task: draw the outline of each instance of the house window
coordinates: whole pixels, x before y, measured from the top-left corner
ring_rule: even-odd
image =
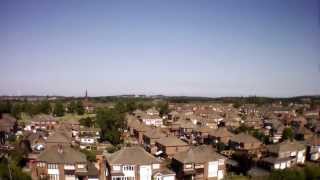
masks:
[[[41,168],[45,167],[45,163],[43,162],[38,162],[37,165],[37,167],[43,167]]]
[[[65,175],[65,179],[75,179],[75,175]]]
[[[291,151],[290,156],[296,156],[297,154],[295,151],[293,152],[292,153]]]
[[[135,177],[127,177],[119,176],[115,176],[111,178],[113,179],[111,180],[135,180]]]
[[[124,165],[123,167],[123,171],[133,171],[134,170],[134,166],[130,165]]]
[[[80,169],[84,169],[85,167],[85,165],[83,164],[79,164],[76,166]]]
[[[49,180],[59,180],[59,175],[53,174],[49,174]]]
[[[58,165],[56,164],[48,164],[48,169],[58,169]]]
[[[120,171],[121,167],[119,166],[113,166],[113,170],[116,171]]]
[[[65,164],[64,167],[64,169],[69,170],[74,170],[75,168],[75,166],[71,164]]]
[[[186,163],[185,168],[188,169],[192,168],[192,164],[187,164]]]
[[[197,164],[196,166],[195,164],[195,169],[203,169],[204,167],[204,165],[202,164]]]

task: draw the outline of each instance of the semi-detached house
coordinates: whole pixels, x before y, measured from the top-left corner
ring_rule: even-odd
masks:
[[[221,155],[214,151],[213,147],[206,145],[202,145],[200,146],[192,146],[189,150],[177,153],[172,159],[172,167],[177,175],[177,179],[181,179],[181,180],[185,179],[218,180],[223,179],[225,175],[226,169],[225,163],[227,158]]]
[[[154,180],[152,179],[161,180],[175,180],[175,173],[164,167],[163,166],[162,161],[156,158],[147,152],[141,147],[137,146],[131,147],[126,147],[110,155],[106,155],[106,168],[105,173],[108,180]]]
[[[277,144],[272,145],[268,145],[267,148],[269,155],[268,157],[262,159],[262,161],[263,165],[269,169],[284,169],[289,168],[297,164],[304,164],[306,159],[306,146],[296,141],[284,141],[284,142]]]
[[[57,146],[52,146],[48,148],[40,154],[36,161],[32,165],[32,175],[33,179],[37,179],[60,180],[74,180],[78,179],[93,180],[98,180],[99,175],[97,169],[93,166],[89,166],[92,168],[88,168],[87,160],[85,155],[69,146],[55,145]]]

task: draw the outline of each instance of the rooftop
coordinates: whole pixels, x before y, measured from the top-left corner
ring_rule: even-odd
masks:
[[[230,140],[234,142],[250,143],[262,143],[259,140],[252,136],[248,134],[244,133],[241,133],[237,134],[233,136],[232,136]]]
[[[294,151],[301,150],[305,149],[305,146],[302,144],[296,141],[285,141],[283,142],[282,142],[278,144],[268,145],[267,147],[268,151],[272,153],[276,153],[289,152]]]
[[[57,145],[55,146],[49,147],[40,154],[38,159],[39,161],[43,161],[49,163],[57,163],[70,164],[81,163],[85,163],[87,162],[86,157],[84,154],[68,146],[61,146]],[[59,152],[59,151],[60,147],[62,151]]]
[[[189,150],[182,152],[177,153],[173,158],[183,163],[203,163],[215,160],[224,159],[226,159],[227,158],[223,156],[214,151],[214,149],[210,146],[206,145],[203,145],[199,146],[194,146],[189,149]]]
[[[137,146],[132,146],[134,147],[126,147],[114,153],[107,157],[107,159],[108,163],[113,164],[125,164],[144,165],[151,164],[160,163],[161,161],[157,159],[153,156],[147,152],[141,147]]]
[[[188,144],[180,139],[174,136],[167,136],[169,137],[164,137],[158,140],[157,139],[157,143],[158,143],[165,146],[187,146]]]

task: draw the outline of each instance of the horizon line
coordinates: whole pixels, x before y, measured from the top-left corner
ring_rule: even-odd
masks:
[[[269,98],[290,98],[309,97],[320,97],[320,94],[303,94],[291,96],[276,96],[256,95],[235,95],[215,96],[211,96],[191,95],[174,95],[156,94],[116,94],[112,95],[102,95],[92,96],[88,96],[88,98],[92,98],[111,97],[131,96],[138,97],[145,96],[150,98],[151,97],[160,96],[172,98],[173,97],[181,97],[200,98],[248,98],[252,97]],[[30,95],[25,94],[23,95],[0,95],[0,97],[55,97],[74,98],[83,98],[86,96],[80,96],[56,95],[44,95],[28,94]]]

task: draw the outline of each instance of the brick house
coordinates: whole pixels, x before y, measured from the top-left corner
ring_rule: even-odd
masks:
[[[41,114],[33,117],[28,125],[26,125],[25,130],[30,130],[28,131],[35,129],[51,130],[55,128],[57,126],[58,122],[58,120],[54,117],[50,115],[47,115]]]
[[[150,180],[154,179],[161,180],[175,180],[175,173],[163,167],[162,161],[156,158],[147,152],[143,148],[136,146],[131,147],[127,147],[123,148],[115,153],[106,155],[106,167],[105,174],[108,180]]]
[[[17,128],[17,120],[13,117],[10,115],[6,114],[2,114],[2,117],[0,119],[0,144],[5,144],[5,142],[8,137],[8,136],[12,135],[16,132]]]
[[[267,149],[269,156],[261,160],[265,167],[269,169],[282,169],[289,168],[295,165],[296,164],[303,164],[305,163],[306,155],[306,147],[302,144],[296,141],[284,141],[284,142],[277,144],[269,145],[268,144]]]
[[[158,115],[152,114],[154,115],[147,114],[145,114],[140,117],[140,118],[142,122],[146,125],[150,126],[161,127],[163,124],[163,119]]]
[[[228,143],[230,139],[230,138],[234,136],[235,135],[226,129],[228,128],[223,127],[212,131],[211,130],[209,134],[209,138],[213,143],[217,143],[220,142],[225,144],[229,144]]]
[[[252,136],[248,134],[244,133],[240,133],[231,137],[229,141],[229,146],[236,151],[241,152],[243,152],[256,157],[260,157],[261,155],[261,149],[263,145],[259,140]]]
[[[153,128],[151,129],[150,129],[146,132],[143,134],[143,138],[144,146],[145,150],[151,153],[151,154],[155,154],[157,151],[157,147],[155,145],[157,140],[161,139],[162,138],[167,136],[161,129],[157,128]]]
[[[160,139],[156,140],[157,151],[156,155],[161,155],[162,157],[166,157],[170,158],[176,154],[177,152],[181,152],[186,150],[189,149],[190,146],[185,142],[181,140],[176,137],[172,136],[167,136],[169,137],[164,137]]]
[[[207,180],[222,179],[224,178],[226,166],[225,165],[226,157],[216,153],[212,147],[207,145],[203,145],[199,146],[194,146],[187,150],[188,151],[179,152],[173,156],[172,161],[172,167],[177,175],[177,179],[196,179]]]
[[[128,119],[128,128],[130,136],[131,136],[135,137],[138,141],[139,144],[143,144],[143,134],[148,131],[151,127],[148,126],[140,122],[136,119],[131,117],[132,118]]]
[[[32,163],[32,175],[33,179],[37,179],[62,180],[80,179],[89,180],[97,180],[99,176],[98,171],[94,174],[92,174],[93,170],[91,169],[94,167],[90,167],[88,172],[88,164],[85,155],[69,146],[55,145],[57,146],[52,146],[48,148],[40,154],[36,161]]]
[[[317,161],[320,159],[320,137],[317,135],[315,135],[306,140],[307,150],[307,158],[308,160]]]

